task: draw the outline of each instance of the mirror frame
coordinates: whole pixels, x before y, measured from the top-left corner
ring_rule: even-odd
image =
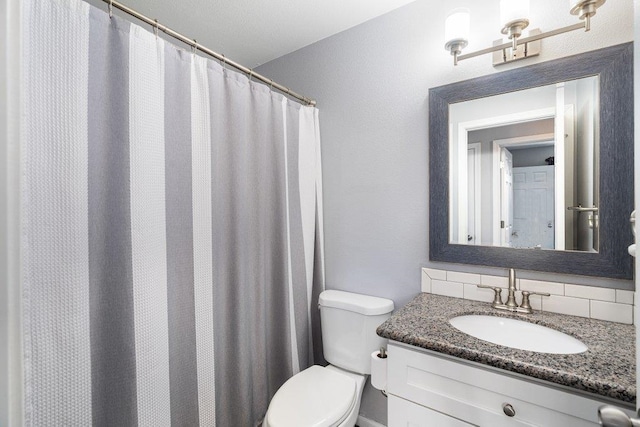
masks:
[[[619,45],[434,88],[429,89],[429,175],[430,185],[429,208],[430,236],[429,253],[431,261],[478,265],[621,279],[633,279],[633,258],[628,254],[627,247],[634,242],[628,217],[634,207],[633,166],[634,134],[633,111],[633,43]],[[599,253],[514,248],[453,244],[449,242],[449,104],[577,79],[595,75],[599,76],[600,94],[600,198],[599,202],[600,248]]]

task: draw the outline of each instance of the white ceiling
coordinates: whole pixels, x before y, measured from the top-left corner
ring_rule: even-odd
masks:
[[[118,0],[122,3],[197,41],[201,44],[243,65],[252,68],[376,17],[409,3],[414,0],[193,0]]]

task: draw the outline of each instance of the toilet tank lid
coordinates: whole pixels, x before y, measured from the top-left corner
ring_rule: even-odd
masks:
[[[391,313],[395,307],[393,301],[388,299],[342,291],[334,290],[326,290],[319,295],[319,305],[322,307],[328,307],[346,310],[366,315],[376,315]]]

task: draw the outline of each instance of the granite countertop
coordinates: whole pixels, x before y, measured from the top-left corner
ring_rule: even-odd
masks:
[[[636,399],[635,351],[635,326],[547,312],[535,312],[531,314],[518,314],[492,309],[490,303],[467,300],[425,293],[421,293],[376,329],[378,335],[392,340],[495,367],[633,404]],[[447,321],[452,318],[464,314],[485,314],[519,319],[553,328],[581,340],[589,348],[586,352],[578,354],[550,354],[515,349],[495,344],[475,338],[456,329]]]

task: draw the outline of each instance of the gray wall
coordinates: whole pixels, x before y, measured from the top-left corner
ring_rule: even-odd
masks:
[[[320,112],[324,183],[326,273],[327,287],[392,298],[399,307],[420,292],[420,266],[494,274],[505,274],[506,270],[428,262],[428,88],[521,66],[630,41],[633,37],[633,0],[609,1],[599,10],[590,33],[575,32],[544,41],[542,56],[493,69],[489,55],[467,60],[454,67],[450,55],[443,49],[444,20],[451,9],[461,6],[470,8],[472,15],[472,39],[468,51],[487,47],[499,34],[499,1],[479,2],[471,0],[442,2],[419,0],[393,12],[316,43],[259,67],[257,71],[305,95],[317,99]],[[540,0],[531,4],[531,25],[547,30],[574,23],[576,19],[566,11],[567,4],[554,0]],[[360,413],[370,418],[386,424],[386,401],[371,388],[367,388]],[[576,277],[522,271],[520,277],[557,280],[571,283]],[[580,282],[607,285],[602,279],[580,278]]]
[[[554,147],[552,146],[536,147],[524,149],[512,150],[513,158],[513,167],[543,166],[547,164],[545,160],[550,157],[554,157]]]

